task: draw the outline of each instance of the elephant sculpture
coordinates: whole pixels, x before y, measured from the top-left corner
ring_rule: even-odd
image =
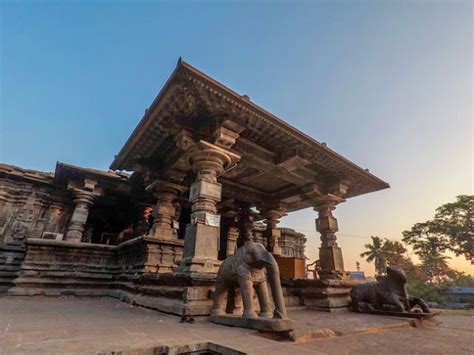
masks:
[[[386,272],[386,276],[382,277],[375,283],[368,283],[354,286],[351,291],[351,306],[354,311],[375,310],[385,310],[403,312],[408,312],[412,311],[414,307],[419,306],[424,313],[431,313],[426,303],[423,299],[409,296],[406,287],[407,278],[404,272],[400,267],[394,266],[388,266]]]
[[[280,277],[278,265],[272,254],[260,243],[252,241],[248,237],[243,246],[237,249],[236,253],[226,258],[219,268],[216,281],[216,287],[211,315],[224,315],[226,312],[225,307],[226,295],[229,294],[229,301],[233,303],[236,289],[240,287],[240,291],[244,310],[243,315],[244,318],[257,318],[258,316],[254,309],[253,302],[253,289],[255,288],[260,306],[260,317],[279,319],[286,319],[287,315],[280,281]],[[273,311],[268,291],[267,275],[275,307]],[[233,307],[227,307],[227,312],[231,313]],[[268,272],[266,276],[264,269]]]

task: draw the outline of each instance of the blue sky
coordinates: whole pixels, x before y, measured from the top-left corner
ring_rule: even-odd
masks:
[[[432,217],[437,206],[454,199],[457,194],[473,193],[473,163],[472,82],[473,78],[472,1],[241,1],[225,2],[195,1],[190,2],[126,1],[1,1],[1,33],[0,161],[34,169],[52,171],[57,160],[88,167],[106,169],[174,68],[179,56],[241,94],[247,94],[255,102],[389,182],[392,189],[349,200],[335,211],[341,228],[339,240],[344,252],[347,268],[353,269],[367,237],[374,234],[399,240],[402,231],[415,223]],[[314,231],[315,212],[306,210],[287,216],[281,224],[305,231],[308,237],[308,257],[316,258],[319,238]],[[470,265],[461,259],[452,259],[453,265],[468,272]],[[373,273],[373,267],[363,263],[363,269]]]

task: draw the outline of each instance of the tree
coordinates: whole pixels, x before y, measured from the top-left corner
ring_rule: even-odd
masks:
[[[366,257],[366,261],[370,263],[370,262],[374,261],[376,273],[378,275],[384,274],[386,269],[388,252],[386,242],[386,238],[385,241],[381,238],[377,236],[371,236],[372,242],[371,244],[369,243],[363,246],[368,250],[360,254],[360,257]]]
[[[455,202],[445,204],[437,209],[434,219],[421,223],[417,223],[408,231],[403,232],[403,241],[413,245],[416,253],[416,247],[421,252],[423,245],[429,243],[432,247],[436,244],[436,249],[439,253],[443,253],[447,250],[451,250],[457,255],[465,255],[466,259],[474,263],[474,196],[470,195],[460,195]]]
[[[474,195],[459,195],[454,203],[447,203],[438,208],[432,225],[433,231],[449,239],[449,250],[453,251],[458,256],[463,255],[474,264]]]
[[[385,255],[388,265],[395,265],[402,266],[406,262],[406,258],[405,254],[407,250],[400,241],[393,241],[386,239],[385,240],[383,246],[384,251],[385,249]]]
[[[443,280],[443,281],[440,286],[441,288],[458,287],[474,287],[474,276],[468,275],[467,274],[462,272],[458,272],[456,276],[451,279],[447,280]]]
[[[403,241],[412,245],[415,254],[419,257],[421,264],[420,269],[429,282],[436,282],[438,285],[443,279],[451,277],[455,274],[455,271],[449,267],[447,260],[450,259],[443,254],[449,247],[449,241],[447,237],[441,234],[435,232],[432,221],[427,221],[429,222],[415,224],[410,231],[403,232]]]
[[[433,302],[442,303],[446,300],[438,292],[438,288],[432,284],[427,283],[422,280],[413,279],[415,280],[410,280],[407,284],[407,289],[410,296],[419,297],[426,301]]]

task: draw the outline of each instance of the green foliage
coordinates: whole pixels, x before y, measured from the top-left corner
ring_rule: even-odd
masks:
[[[417,223],[408,231],[403,232],[403,241],[412,245],[416,254],[422,259],[428,260],[433,257],[438,259],[429,261],[432,266],[438,262],[440,272],[445,268],[443,261],[439,256],[447,250],[451,250],[457,255],[465,255],[467,260],[474,261],[474,196],[466,195],[460,195],[455,202],[445,204],[437,209],[434,219],[421,223]]]
[[[420,259],[421,263],[420,268],[430,282],[434,282],[439,285],[446,280],[451,280],[456,278],[458,273],[451,269],[447,261],[449,259],[444,253],[449,250],[453,251],[457,255],[465,255],[466,259],[473,261],[474,244],[474,196],[462,195],[457,197],[456,202],[444,204],[436,210],[436,214],[433,220],[415,224],[410,230],[403,232],[403,241],[412,245],[414,251]]]
[[[367,262],[374,262],[377,275],[384,275],[387,265],[397,265],[403,268],[406,274],[415,295],[426,294],[428,299],[435,299],[437,294],[435,287],[464,286],[469,286],[474,284],[472,277],[459,273],[451,268],[448,263],[449,258],[444,253],[451,250],[457,255],[463,255],[474,264],[474,195],[459,195],[455,202],[445,204],[436,209],[436,213],[434,219],[421,223],[417,223],[409,230],[403,232],[403,242],[411,245],[415,253],[420,259],[420,265],[415,265],[410,258],[406,256],[406,249],[400,241],[393,241],[375,236],[371,236],[372,242],[365,245],[366,251],[359,255],[365,257]]]
[[[474,261],[474,195],[460,195],[455,202],[445,204],[438,208],[433,222],[433,231],[449,239],[449,243],[448,248],[458,256],[463,254],[467,260]]]
[[[432,284],[427,283],[422,280],[418,279],[413,279],[408,281],[407,286],[407,290],[410,296],[423,298],[425,301],[442,303],[446,300],[438,293],[438,289]]]
[[[363,246],[368,250],[360,254],[361,257],[366,257],[366,261],[370,263],[372,260],[375,264],[376,275],[382,275],[385,271],[387,263],[386,252],[384,248],[384,242],[380,237],[376,236],[371,236],[372,242]]]
[[[392,241],[386,238],[383,239],[377,236],[371,236],[373,242],[364,246],[367,250],[359,255],[362,257],[366,257],[366,261],[370,263],[370,262],[374,261],[377,275],[382,275],[385,273],[387,265],[396,265],[403,266],[407,261],[405,254],[407,250],[400,241]]]
[[[440,287],[444,289],[444,288],[455,287],[474,287],[474,277],[461,272],[460,272],[450,279],[445,280],[441,282]]]

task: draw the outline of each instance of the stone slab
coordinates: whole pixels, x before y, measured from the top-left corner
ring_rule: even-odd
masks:
[[[234,327],[246,328],[269,332],[282,332],[289,331],[294,329],[294,322],[290,319],[286,319],[256,318],[245,318],[240,316],[230,315],[217,315],[215,316],[210,316],[208,321],[218,324]]]
[[[417,328],[409,327],[407,319],[400,319],[356,313],[334,314],[309,311],[301,307],[297,309],[288,309],[288,313],[298,327],[294,328],[298,342],[280,341],[262,337],[260,332],[250,329],[225,327],[209,322],[204,318],[196,318],[194,323],[180,322],[181,318],[124,303],[111,298],[65,297],[60,298],[40,297],[31,298],[21,297],[0,297],[0,353],[62,354],[66,353],[109,354],[157,354],[159,348],[202,350],[199,345],[205,343],[212,343],[221,346],[210,350],[219,351],[224,347],[234,351],[249,354],[347,354],[376,355],[382,353],[391,354],[471,354],[474,347],[472,336],[474,317],[439,315],[444,324],[434,327],[428,326]],[[229,351],[225,354],[235,354]]]

